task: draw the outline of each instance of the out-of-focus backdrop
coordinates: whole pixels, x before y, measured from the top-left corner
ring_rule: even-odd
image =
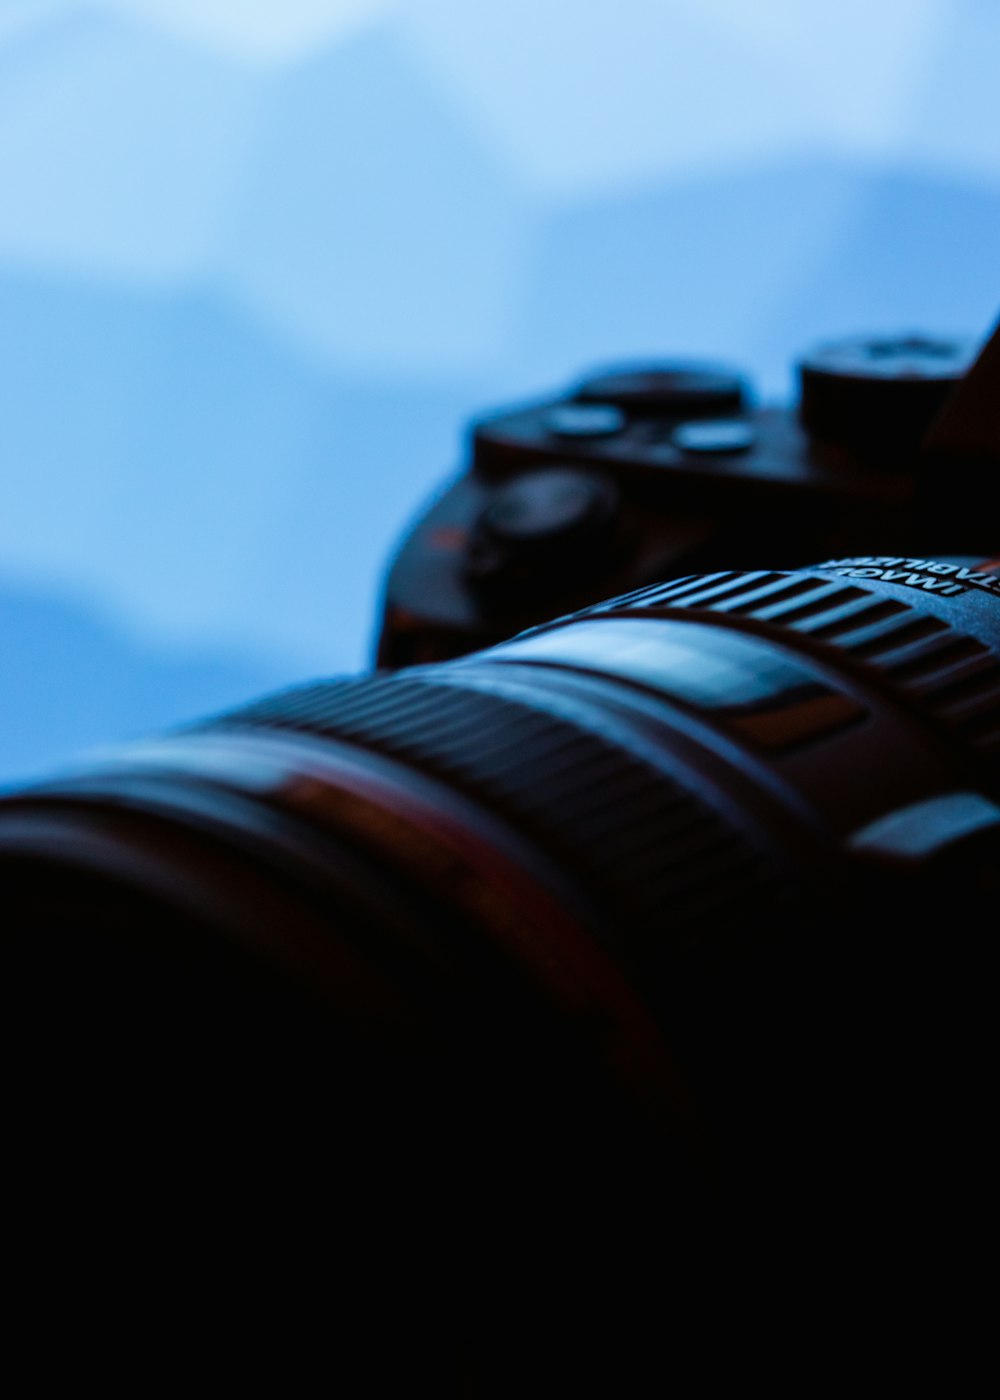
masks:
[[[366,665],[382,568],[407,520],[461,456],[463,423],[475,409],[557,386],[591,362],[678,352],[742,360],[767,396],[787,394],[795,349],[828,334],[902,326],[984,333],[1000,300],[1000,4],[984,0],[478,0],[0,0],[0,780],[37,772],[80,749],[181,720],[287,680]]]

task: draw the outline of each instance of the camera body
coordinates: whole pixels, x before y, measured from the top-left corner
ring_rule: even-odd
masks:
[[[967,371],[964,347],[915,336],[829,348],[803,361],[796,409],[756,409],[742,377],[717,367],[668,365],[592,376],[563,397],[476,423],[470,466],[418,523],[388,578],[380,674],[311,682],[100,760],[0,801],[0,880],[8,928],[7,1024],[21,1053],[10,1133],[28,1260],[48,1260],[93,1223],[79,1257],[122,1257],[118,1277],[146,1281],[173,1252],[186,1270],[222,1232],[224,1262],[205,1315],[246,1278],[270,1316],[323,1256],[378,1330],[363,1365],[402,1357],[409,1383],[441,1372],[457,1337],[489,1394],[522,1394],[543,1335],[560,1393],[587,1393],[604,1346],[611,1394],[646,1393],[648,1376],[726,1350],[746,1374],[747,1346],[764,1344],[769,1364],[815,1327],[814,1355],[871,1367],[868,1315],[895,1375],[901,1350],[885,1329],[885,1298],[935,1336],[949,1306],[965,1331],[980,1287],[963,1254],[993,1202],[995,1172],[984,1105],[993,1091],[994,938],[1000,881],[1000,576],[994,484],[999,463],[1000,333]],[[340,1350],[354,1329],[341,1313],[331,1334]]]
[[[528,627],[664,578],[720,568],[796,568],[823,557],[871,554],[922,557],[949,554],[981,558],[996,552],[995,515],[978,507],[993,497],[991,445],[969,449],[937,431],[974,356],[973,343],[906,333],[826,344],[797,363],[798,402],[790,407],[758,406],[746,375],[725,365],[674,362],[616,367],[590,373],[560,395],[481,417],[471,427],[467,465],[428,508],[403,544],[387,578],[377,664],[387,668],[444,660],[499,642]]]

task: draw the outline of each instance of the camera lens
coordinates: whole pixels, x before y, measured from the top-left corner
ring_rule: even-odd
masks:
[[[66,1169],[109,1209],[108,1151],[81,1158],[81,1134],[129,1162],[127,1199],[143,1212],[163,1196],[164,1170],[185,1183],[177,1206],[203,1222],[222,1202],[240,1217],[302,1209],[294,1229],[345,1241],[345,1216],[358,1222],[351,1259],[370,1253],[372,1222],[413,1242],[409,1258],[424,1258],[473,1219],[479,1258],[557,1256],[560,1287],[625,1268],[618,1251],[644,1239],[684,1295],[712,1219],[772,1222],[822,1218],[833,1233],[891,1211],[908,1220],[945,1169],[936,1141],[960,1164],[990,1060],[984,1042],[1000,854],[1000,577],[972,561],[863,557],[796,572],[722,572],[674,580],[600,605],[459,661],[303,686],[5,798],[0,805],[0,878],[8,924],[8,1017],[28,1066],[20,1117],[26,1176],[58,1199]]]
[[[182,946],[253,967],[272,967],[353,1023],[441,1027],[441,999],[492,1010],[517,1041],[505,996],[561,1011],[584,1058],[628,1067],[629,1091],[669,1100],[697,1056],[669,1020],[671,999],[690,959],[751,951],[763,928],[772,942],[791,921],[819,924],[847,886],[871,878],[870,826],[943,793],[994,788],[1000,741],[1000,582],[971,564],[893,559],[850,561],[802,573],[721,573],[668,583],[601,605],[461,661],[302,687],[4,800],[0,810],[0,865],[14,922],[22,929],[73,930],[77,957],[96,944],[169,958]],[[901,853],[880,851],[886,870],[906,863]],[[926,870],[945,854],[929,841]]]

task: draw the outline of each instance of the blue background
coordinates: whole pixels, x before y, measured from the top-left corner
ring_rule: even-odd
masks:
[[[980,0],[608,0],[0,0],[0,779],[36,773],[81,749],[162,726],[296,678],[366,665],[383,567],[408,519],[460,459],[463,422],[477,409],[559,385],[592,361],[679,352],[741,359],[769,397],[788,394],[790,359],[801,345],[844,331],[909,327],[984,333],[1000,301],[1000,5]]]

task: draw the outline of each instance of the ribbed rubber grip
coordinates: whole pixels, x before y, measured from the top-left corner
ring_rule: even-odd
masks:
[[[576,616],[641,612],[682,612],[745,620],[758,629],[778,636],[790,634],[862,665],[915,710],[923,713],[979,754],[1000,758],[1000,659],[983,643],[946,622],[904,602],[838,577],[819,577],[805,572],[719,572],[680,578],[596,605]]]
[[[568,718],[519,699],[429,676],[415,678],[404,673],[309,685],[263,700],[214,722],[224,726],[281,728],[348,741],[402,760],[482,802],[557,859],[598,902],[608,924],[627,933],[627,945],[637,952],[645,939],[685,933],[767,907],[778,898],[781,883],[769,860],[740,829],[656,763],[629,749],[628,740],[597,712]]]

